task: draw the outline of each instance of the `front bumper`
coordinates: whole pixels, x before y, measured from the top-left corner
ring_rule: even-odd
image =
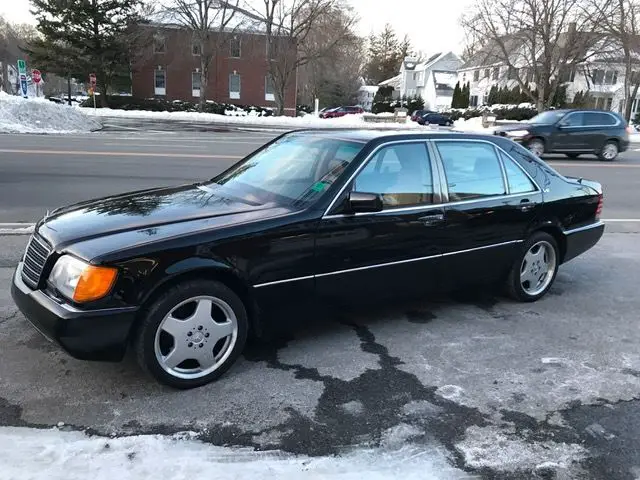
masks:
[[[563,259],[563,263],[568,261],[582,254],[596,245],[603,235],[605,228],[605,224],[601,221],[564,232],[566,241],[566,251]]]
[[[60,304],[40,290],[32,290],[22,281],[22,263],[20,263],[14,274],[11,291],[14,302],[27,319],[45,337],[61,346],[72,357],[83,360],[112,361],[121,361],[125,353],[130,333],[136,317],[137,307],[93,310],[81,310],[69,305]]]

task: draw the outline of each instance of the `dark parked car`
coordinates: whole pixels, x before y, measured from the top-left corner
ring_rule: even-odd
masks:
[[[418,118],[417,122],[421,125],[428,125],[449,126],[453,126],[453,121],[448,116],[436,113],[428,113]]]
[[[412,113],[410,119],[413,121],[417,122],[419,118],[427,114],[432,113],[436,113],[438,112],[433,112],[429,110],[425,110],[421,109],[423,110],[417,110]]]
[[[595,154],[602,160],[611,161],[615,160],[620,152],[626,151],[629,146],[629,135],[630,129],[623,117],[613,112],[594,110],[552,110],[541,113],[527,122],[500,127],[494,131],[496,135],[506,136],[524,145],[538,157],[546,153],[564,153],[570,158],[576,158],[581,154]]]
[[[340,117],[351,114],[360,114],[364,113],[364,108],[357,106],[344,106],[342,107],[334,108],[320,114],[320,118],[335,118]]]
[[[60,208],[38,222],[13,278],[12,295],[20,310],[38,330],[78,359],[119,361],[129,347],[134,349],[140,364],[160,382],[182,389],[206,384],[223,374],[241,354],[249,331],[259,335],[267,318],[283,306],[300,306],[301,320],[317,300],[381,299],[484,285],[503,285],[513,298],[526,302],[538,300],[549,290],[561,265],[596,245],[603,233],[601,184],[562,176],[518,144],[501,137],[444,132],[434,133],[339,129],[293,132],[280,136],[214,178],[197,184],[146,190]]]

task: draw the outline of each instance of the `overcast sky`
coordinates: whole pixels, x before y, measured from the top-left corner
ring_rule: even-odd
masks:
[[[372,30],[377,31],[382,29],[386,23],[390,23],[401,37],[405,34],[409,35],[415,48],[430,54],[445,50],[460,51],[463,35],[458,23],[459,16],[472,4],[472,0],[348,0],[354,7],[360,18],[359,30],[362,35],[368,35]],[[24,22],[33,23],[33,19],[29,12],[29,0],[0,0],[0,15],[13,22]]]

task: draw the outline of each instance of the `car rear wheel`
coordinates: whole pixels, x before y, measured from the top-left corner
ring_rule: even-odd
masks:
[[[539,139],[532,139],[532,140],[528,142],[527,147],[528,148],[530,152],[539,157],[541,157],[544,153],[545,149],[543,141]]]
[[[544,232],[538,232],[531,236],[524,244],[522,249],[513,265],[507,280],[507,293],[516,300],[526,302],[533,302],[543,297],[550,288],[554,281],[558,270],[559,262],[559,251],[556,240],[550,235]]]
[[[606,161],[612,161],[616,159],[619,153],[618,144],[614,141],[608,141],[602,148],[599,154],[599,159]]]
[[[233,365],[245,347],[248,331],[248,320],[246,310],[240,298],[230,289],[220,282],[205,280],[193,280],[173,286],[148,308],[138,331],[135,348],[139,364],[159,382],[175,388],[186,389],[202,386],[217,379]]]

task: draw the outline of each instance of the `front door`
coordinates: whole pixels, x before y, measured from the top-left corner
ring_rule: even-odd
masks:
[[[551,150],[558,152],[584,151],[589,150],[589,137],[585,127],[585,118],[583,112],[571,112],[562,118],[558,125],[555,126],[555,131],[551,136]]]
[[[439,256],[442,251],[444,231],[444,209],[440,206],[439,183],[434,181],[432,160],[425,140],[392,143],[381,147],[373,153],[339,197],[334,205],[320,223],[316,239],[316,288],[320,297],[344,297],[348,299],[379,298],[430,291],[440,280]],[[384,208],[381,212],[350,214],[340,213],[349,190],[382,195]]]
[[[447,230],[450,241],[445,248],[443,259],[443,269],[450,274],[448,279],[454,287],[474,284],[490,284],[505,277],[530,226],[539,214],[542,207],[542,193],[525,171],[503,151],[490,142],[483,141],[438,140],[434,143],[442,165],[447,184],[448,200],[445,211]]]

